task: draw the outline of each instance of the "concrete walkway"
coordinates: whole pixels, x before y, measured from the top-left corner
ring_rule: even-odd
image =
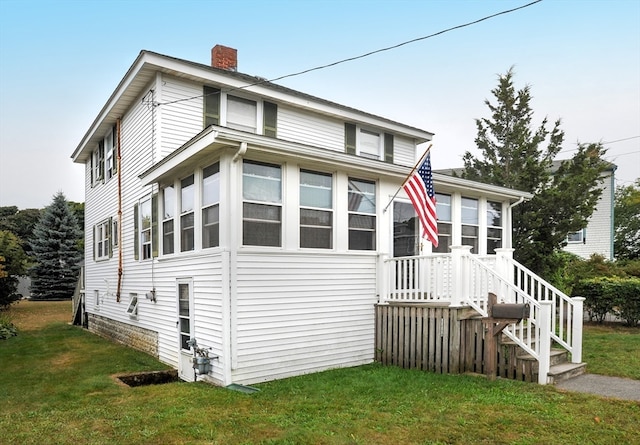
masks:
[[[605,376],[593,374],[584,374],[558,383],[557,382],[556,387],[565,390],[586,393],[625,400],[636,401],[640,401],[640,380],[635,380],[624,378]]]

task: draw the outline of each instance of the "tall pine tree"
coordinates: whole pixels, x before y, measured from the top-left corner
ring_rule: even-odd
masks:
[[[484,101],[492,113],[490,118],[476,119],[478,133],[475,142],[483,156],[477,158],[467,151],[463,157],[465,169],[461,175],[465,178],[528,192],[534,195],[532,199],[513,208],[513,243],[515,259],[543,277],[553,272],[556,267],[557,257],[553,254],[565,245],[567,235],[585,227],[602,192],[600,175],[609,164],[601,158],[606,153],[601,144],[578,144],[576,153],[569,160],[553,162],[563,147],[564,133],[560,128],[560,120],[556,121],[551,130],[546,129],[548,122],[545,117],[538,128],[532,127],[533,113],[530,105],[531,94],[529,85],[516,91],[513,81],[514,72],[511,68],[505,75],[499,76],[498,86],[491,91],[497,102]]]
[[[45,208],[41,217],[34,229],[31,245],[36,264],[31,270],[31,296],[35,299],[66,299],[72,297],[78,277],[82,255],[78,248],[77,242],[80,232],[76,218],[70,208],[62,192],[55,195],[51,204]]]

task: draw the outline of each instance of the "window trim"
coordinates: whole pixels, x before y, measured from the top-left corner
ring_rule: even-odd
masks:
[[[299,192],[299,217],[298,221],[299,229],[299,247],[303,249],[314,249],[332,250],[334,247],[335,226],[334,195],[334,174],[301,168],[299,170],[299,180],[298,184]],[[302,204],[302,190],[303,186],[314,187],[309,185],[303,185],[302,178],[302,173],[313,175],[328,177],[330,181],[330,189],[329,189],[331,201],[329,207],[320,207]],[[328,230],[329,234],[329,246],[313,246],[303,245],[303,228],[311,228]],[[303,210],[309,210],[317,212],[321,212],[329,214],[329,220],[330,224],[325,226],[319,225],[303,224],[302,221],[303,216],[302,213]]]
[[[355,251],[376,251],[377,249],[378,226],[377,213],[378,209],[377,196],[377,181],[364,179],[349,176],[347,179],[347,200],[349,203],[351,191],[350,185],[355,181],[372,185],[373,185],[373,200],[374,210],[372,213],[355,210],[351,210],[347,206],[348,212],[347,228],[348,232],[348,250]],[[369,248],[356,248],[352,247],[352,232],[372,232],[372,246]],[[351,228],[351,216],[359,216],[357,215],[373,218],[373,229]],[[356,188],[358,194],[363,196],[366,194]]]
[[[242,246],[261,247],[282,248],[284,239],[283,235],[284,225],[283,217],[284,211],[283,201],[284,197],[283,193],[284,175],[285,171],[283,165],[245,159],[243,162],[242,173],[242,242]],[[280,173],[278,180],[279,184],[279,195],[276,200],[264,200],[248,198],[244,195],[246,191],[244,182],[246,174],[243,167],[248,164],[267,167],[277,168]],[[245,226],[248,222],[278,225],[279,232],[277,244],[247,244],[245,234]],[[245,210],[246,205],[260,206],[277,208],[279,212],[279,220],[274,220],[247,218]],[[271,178],[265,176],[266,180]]]
[[[129,296],[129,303],[126,312],[129,316],[129,318],[138,320],[138,313],[139,303],[138,294],[136,293],[130,293]]]

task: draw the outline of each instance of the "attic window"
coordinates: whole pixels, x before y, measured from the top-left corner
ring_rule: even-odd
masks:
[[[227,101],[227,127],[235,129],[255,133],[257,128],[257,105],[255,101],[229,95]]]

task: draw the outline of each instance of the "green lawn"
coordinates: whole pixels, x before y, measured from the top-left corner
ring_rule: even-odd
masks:
[[[626,327],[619,324],[610,323],[605,325],[589,324],[584,326],[583,339],[583,361],[587,363],[587,371],[590,373],[624,377],[640,380],[640,327]]]
[[[19,336],[0,341],[0,444],[416,444],[608,444],[639,443],[640,404],[560,391],[553,387],[502,380],[491,381],[479,376],[439,375],[376,365],[331,371],[256,385],[260,392],[249,395],[201,383],[179,383],[131,388],[117,385],[110,375],[120,372],[163,369],[167,368],[148,356],[111,343],[66,323],[70,315],[70,305],[65,303],[20,303],[11,312],[20,330]]]

